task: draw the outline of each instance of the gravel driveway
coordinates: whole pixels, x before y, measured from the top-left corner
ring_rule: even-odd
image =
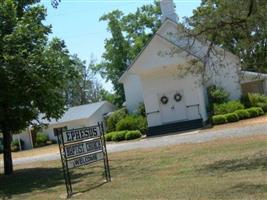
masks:
[[[155,137],[145,138],[138,141],[118,143],[107,144],[107,149],[109,153],[114,152],[118,152],[138,149],[142,149],[167,146],[176,144],[195,143],[199,143],[213,140],[223,138],[235,137],[239,137],[253,135],[267,134],[267,124],[256,124],[248,126],[235,128],[215,130],[200,130],[188,132],[180,134],[174,134]],[[60,159],[59,153],[52,153],[48,154],[44,154],[36,156],[21,158],[14,159],[14,164],[23,164],[32,162],[43,161],[55,160]],[[0,166],[2,166],[4,162],[0,161]]]

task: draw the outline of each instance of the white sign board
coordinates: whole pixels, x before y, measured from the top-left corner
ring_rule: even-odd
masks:
[[[71,130],[63,131],[63,139],[65,144],[90,139],[98,137],[100,137],[101,133],[100,128],[99,126],[91,126],[93,127],[88,127],[76,129]]]
[[[81,166],[89,164],[103,159],[103,155],[102,151],[100,152],[94,153],[79,157],[67,161],[68,167],[68,168],[72,168]]]
[[[103,146],[102,145],[101,139],[95,139],[93,140],[85,141],[78,143],[67,145],[63,148],[65,148],[65,153],[67,158],[77,157],[78,156],[85,154],[91,153],[92,152],[96,152],[102,150]]]

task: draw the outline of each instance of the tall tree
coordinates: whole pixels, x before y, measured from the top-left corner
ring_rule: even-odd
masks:
[[[59,118],[64,112],[65,99],[64,92],[67,85],[67,80],[76,77],[76,71],[70,64],[69,55],[64,43],[58,39],[54,39],[48,44],[48,35],[51,31],[51,27],[47,26],[42,23],[46,15],[46,11],[44,7],[39,5],[35,5],[39,0],[1,0],[0,3],[0,114],[0,130],[3,134],[4,152],[4,171],[6,175],[12,174],[13,170],[11,151],[10,147],[11,143],[12,134],[16,133],[30,125],[33,120],[38,120],[39,113],[43,113],[45,118],[49,119],[54,118]]]
[[[72,56],[71,57],[71,63],[75,69],[79,72],[77,79],[73,79],[68,81],[68,86],[65,93],[66,95],[66,105],[69,107],[81,105],[91,103],[97,102],[103,100],[112,100],[108,92],[104,90],[102,86],[98,80],[94,77],[94,73],[90,70],[91,66],[95,65],[95,61],[92,57],[89,66],[87,66],[86,62],[81,60],[76,56],[78,55],[74,55]]]
[[[191,29],[190,34],[191,36],[204,38],[209,41],[211,45],[218,45],[229,50],[233,53],[239,56],[243,64],[243,68],[259,72],[267,72],[267,4],[267,0],[262,0],[202,0],[200,7],[193,11],[193,16],[187,19],[185,26]]]
[[[114,89],[117,95],[116,104],[120,106],[125,101],[123,86],[118,81],[120,77],[129,65],[152,36],[156,31],[160,25],[160,18],[161,10],[160,12],[159,2],[155,1],[153,5],[145,5],[137,9],[135,13],[131,13],[125,16],[122,11],[116,10],[104,15],[99,19],[102,21],[106,21],[108,24],[108,30],[111,34],[111,38],[105,40],[105,51],[102,57],[102,62],[99,64],[92,67],[93,71],[98,72],[107,80],[111,81],[114,87]]]

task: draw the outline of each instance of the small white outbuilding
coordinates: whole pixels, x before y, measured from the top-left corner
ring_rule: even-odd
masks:
[[[52,119],[51,121],[39,119],[42,124],[46,124],[45,128],[43,128],[42,132],[48,135],[50,140],[55,140],[57,139],[54,133],[57,129],[65,128],[69,129],[85,127],[96,125],[99,122],[104,122],[104,119],[107,114],[116,110],[116,107],[112,104],[106,101],[102,101],[100,102],[94,103],[77,106],[69,108],[59,120]],[[13,136],[13,139],[21,139],[24,143],[24,148],[27,149],[33,148],[33,143],[34,138],[30,128],[25,130],[20,134]]]

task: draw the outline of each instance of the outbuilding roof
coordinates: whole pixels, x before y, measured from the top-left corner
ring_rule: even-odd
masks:
[[[100,102],[94,103],[77,106],[69,108],[60,119],[56,120],[57,119],[51,119],[51,121],[45,120],[44,119],[40,120],[42,123],[47,124],[55,124],[67,122],[76,120],[85,119],[89,118],[90,117],[99,109],[105,104],[110,104],[110,103],[106,101],[102,101]],[[42,117],[41,115],[40,118]]]

